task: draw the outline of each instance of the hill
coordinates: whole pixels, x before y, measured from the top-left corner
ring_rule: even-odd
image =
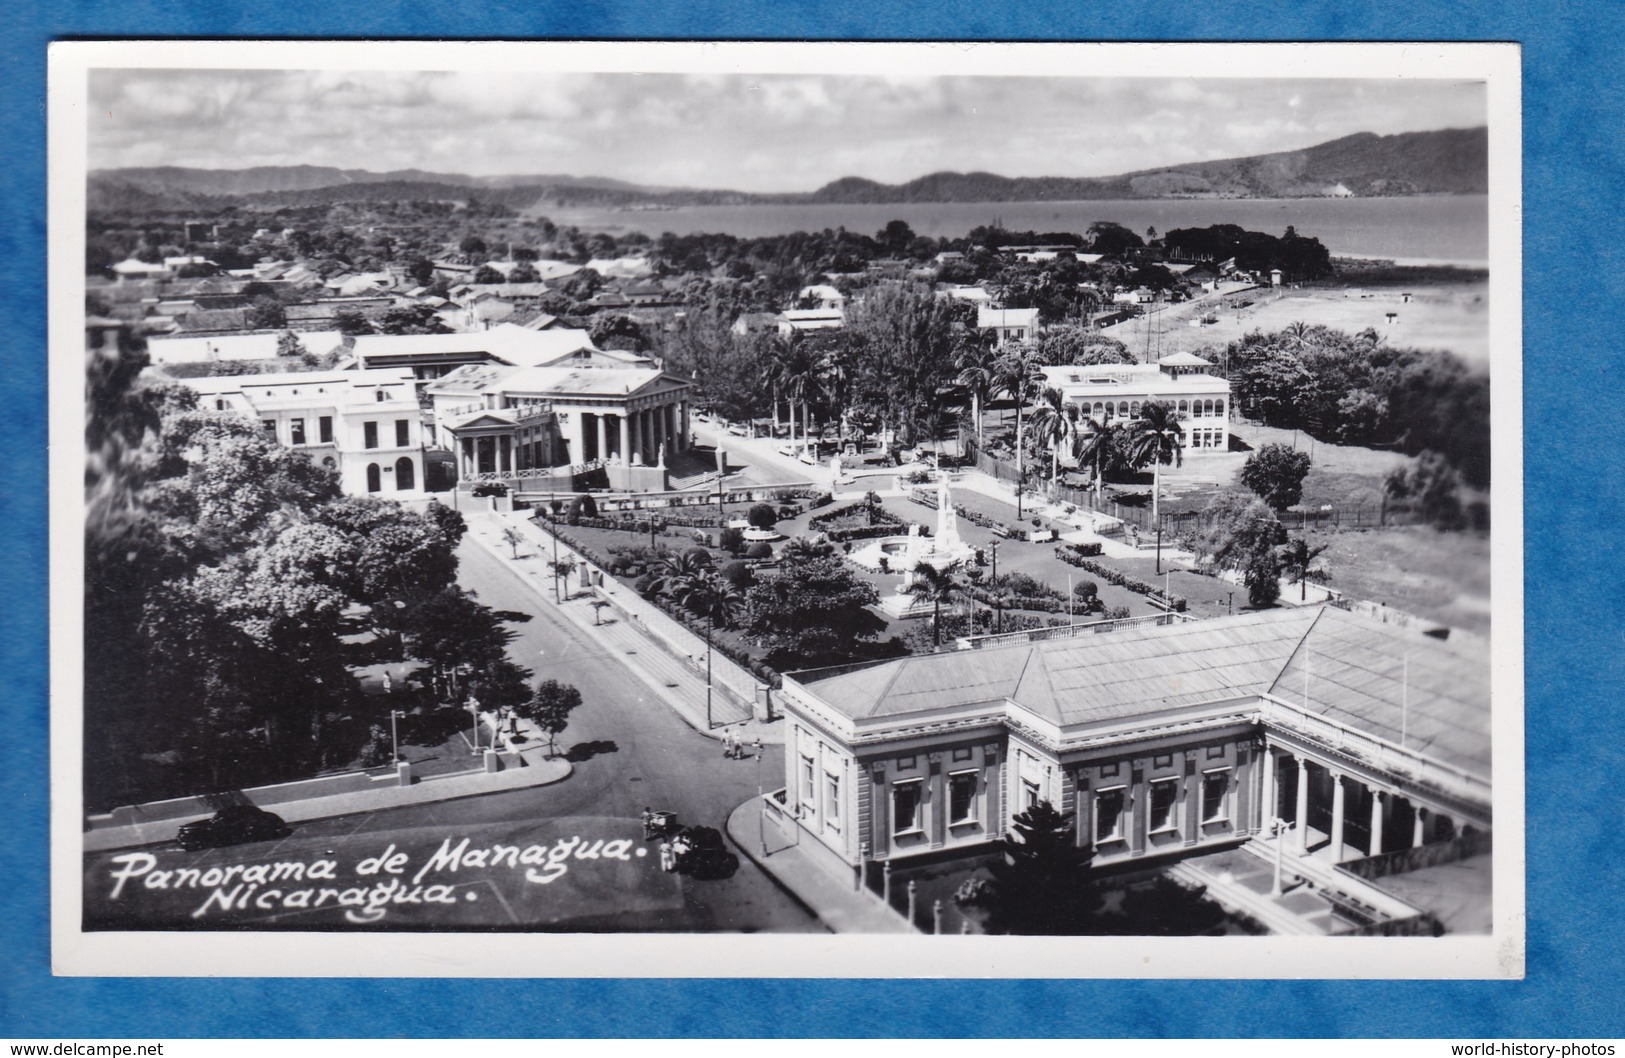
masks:
[[[754,194],[736,191],[649,187],[607,178],[551,175],[474,177],[413,169],[384,172],[316,166],[274,166],[232,170],[161,167],[96,170],[90,174],[92,208],[134,208],[183,209],[209,201],[264,207],[316,205],[342,201],[406,199],[497,202],[519,210],[553,206],[658,206],[825,203],[836,204],[1055,201],[1128,198],[1223,197],[1256,198],[1484,193],[1487,189],[1487,129],[1480,127],[1381,136],[1364,132],[1299,150],[1239,158],[1181,164],[1107,177],[1008,177],[986,172],[936,172],[896,185],[855,177],[843,177],[809,193]]]

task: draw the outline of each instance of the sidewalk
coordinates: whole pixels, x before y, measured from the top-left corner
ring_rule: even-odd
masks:
[[[753,797],[732,810],[726,823],[727,833],[738,849],[835,933],[915,933],[905,918],[886,907],[877,897],[855,888],[855,879],[843,881],[830,874],[796,843],[796,835],[785,835],[776,822],[760,820],[760,800]],[[767,849],[763,848],[763,827]]]
[[[379,776],[377,788],[274,804],[270,807],[288,823],[302,822],[371,811],[438,802],[555,783],[567,778],[574,768],[564,758],[527,759],[527,765],[490,773],[465,773],[399,787],[394,772]],[[182,824],[204,816],[191,816],[92,830],[83,834],[83,851],[87,853],[173,840]]]
[[[553,538],[521,512],[509,514],[473,513],[467,515],[470,537],[502,563],[545,604],[589,634],[642,681],[686,723],[700,733],[719,740],[726,729],[748,743],[758,738],[765,744],[783,744],[783,724],[756,720],[742,705],[716,686],[711,695],[711,728],[707,724],[704,642],[631,591],[605,574],[606,588],[595,589],[593,596],[578,595],[559,604],[554,601],[553,575],[547,564],[553,544]],[[512,550],[501,537],[503,527],[517,527],[534,550],[532,557],[514,560]],[[591,597],[603,598],[615,616],[601,615],[595,620]],[[713,658],[713,685],[722,684],[717,674],[728,661],[719,655]],[[584,558],[560,542],[559,554],[589,565]],[[671,646],[671,651],[653,640],[653,627]],[[692,665],[672,655],[679,649],[693,659]]]

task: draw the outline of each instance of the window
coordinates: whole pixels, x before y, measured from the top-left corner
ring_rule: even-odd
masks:
[[[262,421],[262,427],[264,431],[272,441],[277,441],[277,424],[275,419],[266,419]]]
[[[955,748],[952,752],[952,761],[958,763],[972,760],[973,755],[973,750],[967,746],[960,748]]]
[[[398,447],[406,447],[410,446],[410,422],[406,419],[397,419],[395,425],[395,445]]]
[[[363,424],[364,434],[364,448],[369,449],[374,449],[378,447],[378,427],[376,422],[369,421]]]
[[[1136,401],[1131,403],[1130,410],[1130,418],[1139,418],[1141,411],[1141,402]]]
[[[1095,402],[1093,406],[1093,413],[1096,418],[1102,417],[1106,413],[1106,409],[1102,402]]]
[[[1228,791],[1228,770],[1219,770],[1204,774],[1202,793],[1202,817],[1204,823],[1220,822],[1226,819],[1226,795]]]
[[[381,472],[378,464],[374,463],[367,465],[366,472],[366,485],[368,493],[375,493],[381,491]]]
[[[1171,754],[1155,755],[1153,761],[1153,767],[1158,768],[1172,767],[1173,758]]]
[[[1188,415],[1190,406],[1188,400],[1179,400],[1177,411],[1182,415]]]
[[[1024,807],[1033,808],[1040,800],[1040,787],[1036,781],[1024,779],[1022,781]]]
[[[290,444],[295,445],[303,445],[306,443],[305,422],[304,418],[293,418],[290,422]]]
[[[810,806],[815,802],[815,765],[812,757],[803,755],[801,759],[802,763],[802,780],[801,801]]]
[[[224,411],[228,409],[228,403],[223,399],[217,399],[215,402],[216,411]]]
[[[1126,801],[1124,787],[1116,787],[1111,789],[1099,791],[1095,799],[1096,816],[1095,823],[1095,841],[1100,842],[1120,839],[1122,819]]]
[[[1225,412],[1223,399],[1214,402],[1214,413],[1216,416],[1223,417]]]
[[[979,778],[977,771],[964,771],[950,774],[949,782],[950,823],[955,824],[976,822],[976,795]]]
[[[917,779],[895,783],[893,787],[893,833],[899,835],[922,831],[923,825],[921,808],[923,781]]]
[[[318,437],[320,443],[331,443],[333,440],[333,433],[332,418],[329,416],[321,416],[318,420]]]
[[[1125,401],[1119,401],[1117,405],[1117,414],[1121,417],[1127,417],[1129,414],[1129,404]]]
[[[1178,779],[1170,779],[1152,781],[1150,788],[1150,832],[1170,831],[1176,828],[1176,809],[1178,798]]]
[[[384,402],[387,400],[388,396],[387,390],[383,389],[376,390],[375,398],[376,402]]]
[[[1207,747],[1206,752],[1207,759],[1219,759],[1224,757],[1226,750],[1226,746],[1222,745],[1214,745]]]
[[[825,824],[838,832],[840,828],[840,779],[837,775],[826,773],[826,785],[825,794],[826,800],[824,814]]]

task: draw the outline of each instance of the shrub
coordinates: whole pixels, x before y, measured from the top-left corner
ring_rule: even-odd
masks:
[[[736,528],[728,527],[722,529],[718,536],[718,546],[731,554],[738,555],[743,551],[745,543],[742,530]]]
[[[753,528],[764,529],[771,529],[777,522],[777,513],[773,507],[765,503],[757,503],[748,510],[747,520]]]
[[[928,483],[931,479],[931,473],[927,470],[923,468],[918,468],[908,473],[904,479],[907,483],[916,485]]]
[[[826,492],[813,492],[808,499],[808,510],[821,508],[833,502],[833,498],[831,494]]]
[[[654,574],[646,573],[637,578],[633,585],[635,591],[640,595],[647,596],[658,582],[658,578]]]
[[[712,563],[713,559],[711,553],[704,548],[698,547],[690,549],[684,553],[686,557],[698,563],[708,565]]]
[[[771,546],[765,542],[758,541],[749,544],[744,550],[744,558],[752,560],[762,560],[770,558],[773,554]]]
[[[718,569],[718,576],[724,581],[741,591],[747,590],[755,581],[755,576],[750,566],[740,560],[729,560],[721,565]]]

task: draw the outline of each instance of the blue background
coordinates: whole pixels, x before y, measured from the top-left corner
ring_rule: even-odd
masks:
[[[1605,415],[1621,406],[1608,372],[1617,369],[1622,290],[1620,205],[1625,186],[1620,9],[1615,3],[1465,3],[1442,0],[1324,5],[1236,0],[1198,6],[1156,0],[1110,3],[933,0],[891,14],[873,0],[822,0],[818,4],[634,2],[283,2],[262,7],[83,0],[42,10],[11,3],[0,54],[0,196],[0,363],[4,364],[0,451],[9,453],[0,498],[0,716],[8,748],[0,770],[0,1037],[127,1037],[567,1035],[1010,1036],[1623,1036],[1620,825],[1625,798],[1619,614],[1620,430]],[[47,844],[47,671],[45,315],[45,60],[48,41],[76,37],[363,37],[1140,40],[1499,40],[1523,45],[1524,99],[1527,753],[1528,763],[1528,977],[1519,983],[1245,982],[549,981],[53,979],[49,974]]]

